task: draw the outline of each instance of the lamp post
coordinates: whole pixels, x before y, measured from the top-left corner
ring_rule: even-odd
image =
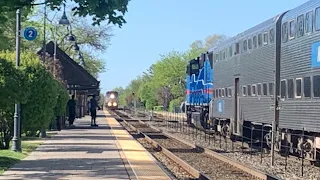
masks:
[[[58,23],[58,24],[55,25],[55,34],[54,38],[55,36],[54,43],[55,41],[54,46],[54,61],[55,63],[57,56],[56,58],[57,44],[57,33],[58,25],[70,25],[70,23],[66,15],[65,10],[65,3],[64,5],[64,11],[62,16]]]
[[[21,152],[21,141],[20,137],[21,131],[20,126],[21,128],[20,113],[20,104],[18,103],[15,104],[14,121],[14,133],[13,140],[12,138],[13,144],[11,150]],[[18,8],[16,12],[16,68],[19,68],[20,64],[20,44],[21,24],[21,8]],[[60,21],[58,22],[61,24],[65,24],[63,23],[69,22],[64,11],[64,13]],[[44,28],[44,55],[43,53],[45,59],[46,48],[45,43],[45,26]],[[46,17],[46,6],[44,10],[45,10],[44,26],[46,25],[46,21],[45,23]]]
[[[12,141],[13,141],[12,150],[12,151],[16,151],[21,152],[21,148],[20,129],[20,104],[18,103],[15,104],[14,121],[14,135]],[[21,10],[19,7],[16,12],[16,68],[19,68],[20,64],[20,41],[21,23]]]

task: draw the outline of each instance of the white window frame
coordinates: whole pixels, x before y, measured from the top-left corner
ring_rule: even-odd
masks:
[[[257,89],[256,93],[257,91],[257,96],[261,97],[262,95],[263,97],[263,84],[261,83],[257,83]],[[261,87],[260,96],[258,93],[258,89],[259,91],[258,86],[259,84]]]
[[[263,33],[263,38],[262,36],[263,40],[262,38],[263,44],[264,45],[268,45],[269,39],[269,35],[268,31],[267,31]],[[264,40],[264,35],[267,34],[268,35],[266,43]]]
[[[232,87],[228,87],[230,88],[227,88],[228,92],[228,97],[232,97]],[[231,94],[229,94],[229,90],[231,90]]]
[[[280,99],[284,99],[282,100],[287,99],[288,99],[288,90],[287,79],[283,79],[281,80],[280,81]],[[286,90],[285,91],[285,98],[282,98],[281,95],[282,89],[281,85],[282,81],[285,81]]]
[[[225,93],[224,90],[225,92],[224,88],[221,88],[221,97],[225,97]]]
[[[303,85],[303,79],[301,78],[295,78],[294,85],[295,93],[294,91],[295,95],[294,93],[296,99],[301,99],[302,98],[303,90],[302,92],[303,88],[302,89]],[[297,96],[297,82],[296,84],[297,80],[301,80],[301,88],[300,86],[301,90],[301,95],[299,96]]]
[[[252,84],[251,87],[251,96],[256,96],[257,94],[257,88],[256,84]],[[253,89],[255,88],[255,94],[253,90]]]
[[[288,36],[289,38],[287,39],[291,40],[295,39],[296,35],[296,23],[295,19],[293,19],[289,21],[288,24]],[[293,32],[294,36],[291,36],[291,25],[290,27],[291,22],[294,22],[294,34]]]
[[[242,95],[243,97],[247,96],[248,92],[247,94],[247,85],[243,85],[242,87]],[[244,87],[246,90],[246,94],[243,93],[244,91]]]

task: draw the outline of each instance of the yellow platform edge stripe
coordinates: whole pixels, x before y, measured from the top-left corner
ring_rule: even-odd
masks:
[[[138,179],[151,179],[155,180],[154,177],[158,180],[162,179],[166,180],[171,178],[161,169],[156,159],[138,142],[132,136],[126,129],[118,130],[114,129],[115,126],[122,127],[122,126],[115,118],[111,117],[106,117],[107,122],[111,129],[113,135],[116,139],[116,144],[119,150],[121,158],[123,158],[125,166],[129,166],[127,171],[129,175],[131,170],[131,176],[135,176]],[[158,172],[146,176],[144,171],[149,171],[153,170]],[[109,112],[104,110],[104,115],[111,115]],[[143,168],[143,165],[138,165],[142,163],[147,163],[145,166],[148,168]],[[128,138],[128,140],[120,140],[120,138]],[[142,172],[138,170],[141,168]],[[139,171],[140,173],[136,172]]]

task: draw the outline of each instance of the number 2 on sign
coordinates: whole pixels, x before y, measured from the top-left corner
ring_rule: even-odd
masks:
[[[28,37],[31,37],[29,38],[33,37],[33,32],[34,31],[30,30],[28,32]]]

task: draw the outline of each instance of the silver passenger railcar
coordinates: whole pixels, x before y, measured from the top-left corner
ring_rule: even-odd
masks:
[[[316,147],[320,148],[320,74],[320,26],[320,0],[313,0],[287,12],[282,19],[281,26],[281,38],[280,71],[280,99],[279,123],[282,133],[282,140],[286,140],[293,149],[303,150],[306,151],[307,158],[311,159],[315,159],[316,151]],[[283,136],[285,130],[290,134],[286,139]],[[303,138],[297,134],[305,134]]]
[[[210,49],[209,53],[213,56],[213,73],[214,85],[213,98],[210,108],[211,127],[225,135],[233,135],[250,137],[251,129],[256,129],[253,137],[259,140],[263,137],[263,141],[271,145],[271,132],[273,121],[275,127],[279,127],[277,133],[277,150],[281,150],[279,145],[289,144],[291,153],[299,153],[303,149],[308,159],[315,160],[317,151],[320,147],[320,69],[320,51],[320,20],[320,0],[312,0],[296,8],[278,15]],[[288,132],[289,136],[284,137],[284,132]],[[261,129],[264,129],[264,134],[261,134]],[[302,134],[311,136],[302,136]]]

